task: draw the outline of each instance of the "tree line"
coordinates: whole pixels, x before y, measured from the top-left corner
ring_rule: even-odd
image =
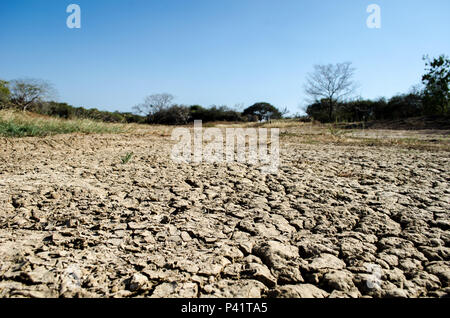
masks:
[[[145,98],[143,103],[137,105],[133,108],[135,113],[140,114],[146,118],[146,122],[150,124],[185,124],[197,120],[201,120],[204,122],[211,122],[224,121],[233,122],[256,121],[266,121],[274,119],[281,119],[288,111],[279,111],[276,107],[268,103],[262,102],[256,103],[241,112],[226,106],[218,106],[214,105],[207,108],[200,105],[193,105],[189,106],[174,104],[173,102],[174,96],[167,93],[161,94],[154,94]]]
[[[305,110],[309,118],[323,122],[337,122],[344,121],[353,122],[357,121],[397,119],[427,115],[431,116],[448,117],[450,113],[450,93],[449,89],[450,77],[450,59],[444,55],[431,59],[425,56],[425,73],[422,77],[422,87],[416,87],[407,93],[394,96],[389,99],[381,98],[374,100],[358,98],[351,98],[357,86],[353,78],[355,70],[349,62],[332,65],[316,65],[314,72],[308,74],[304,93],[309,97],[310,103]]]
[[[357,84],[353,79],[355,71],[350,62],[314,66],[314,71],[308,74],[304,90],[309,102],[305,110],[307,116],[295,116],[302,120],[316,120],[322,122],[382,120],[397,119],[427,115],[448,117],[450,113],[450,94],[449,90],[450,72],[450,59],[444,55],[431,59],[425,56],[425,73],[422,77],[422,86],[407,93],[394,96],[390,99],[382,98],[374,100],[353,97]],[[225,106],[216,106],[204,107],[200,105],[182,105],[174,103],[174,96],[168,93],[148,95],[142,103],[133,107],[133,112],[115,112],[103,111],[93,108],[75,107],[68,104],[52,101],[57,94],[53,86],[47,81],[36,79],[19,79],[8,82],[0,79],[0,108],[10,108],[68,119],[75,118],[87,118],[100,121],[120,123],[165,124],[171,125],[186,124],[196,120],[207,122],[227,121],[229,122],[268,121],[285,117],[288,113],[287,108],[280,109],[266,102],[258,102],[242,111]]]
[[[166,93],[149,95],[142,103],[133,107],[133,112],[117,112],[101,111],[95,108],[74,107],[69,104],[48,100],[56,96],[56,91],[49,82],[37,79],[19,79],[8,82],[0,79],[0,109],[6,108],[32,112],[44,115],[57,117],[65,119],[84,118],[107,122],[120,123],[158,124],[175,125],[186,124],[195,120],[201,120],[205,122],[211,122],[224,121],[233,122],[256,121],[279,119],[288,111],[282,112],[269,103],[256,103],[242,112],[225,106],[216,106],[204,107],[200,105],[193,105],[189,106],[173,104],[174,96]]]

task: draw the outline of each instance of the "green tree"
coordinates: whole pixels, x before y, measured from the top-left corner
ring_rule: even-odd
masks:
[[[0,109],[3,108],[5,108],[8,103],[9,103],[10,99],[10,92],[8,84],[10,84],[6,81],[0,80]]]
[[[282,116],[281,112],[275,107],[272,105],[268,103],[263,102],[259,102],[247,108],[243,111],[243,115],[248,117],[255,116],[257,117],[259,121],[265,120],[268,121],[272,119],[280,119]]]
[[[425,107],[425,113],[432,115],[445,115],[449,113],[450,97],[449,85],[450,79],[450,59],[444,55],[438,57],[431,60],[427,57],[423,57],[426,62],[426,74],[423,74],[422,81],[425,86],[423,102]]]

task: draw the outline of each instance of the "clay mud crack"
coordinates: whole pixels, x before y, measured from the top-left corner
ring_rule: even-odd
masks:
[[[441,297],[450,295],[450,156],[448,151],[343,142],[335,145],[298,141],[295,132],[280,139],[280,166],[277,174],[263,174],[252,166],[242,163],[186,164],[170,161],[171,137],[155,133],[156,127],[153,131],[139,134],[103,135],[72,135],[0,141],[0,297],[317,297]],[[128,153],[134,154],[124,165],[120,158]]]

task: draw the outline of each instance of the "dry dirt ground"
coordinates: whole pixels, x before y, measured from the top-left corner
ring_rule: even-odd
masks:
[[[369,297],[441,297],[450,295],[450,153],[448,149],[448,132],[355,131],[347,132],[307,128],[284,128],[280,134],[281,162],[278,174],[266,175],[246,164],[177,164],[170,160],[172,144],[169,127],[153,127],[132,133],[115,135],[62,135],[44,138],[0,139],[0,297]],[[120,158],[129,152],[135,153],[130,161],[123,165]]]

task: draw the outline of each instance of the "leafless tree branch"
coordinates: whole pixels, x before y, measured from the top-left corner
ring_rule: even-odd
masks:
[[[146,97],[143,103],[133,107],[134,112],[139,114],[150,115],[154,114],[171,106],[174,99],[173,95],[166,93],[160,94],[154,94]]]
[[[19,79],[11,81],[11,99],[12,103],[19,107],[25,112],[30,105],[38,102],[48,100],[57,96],[57,93],[55,89],[52,84],[44,80],[38,79]]]
[[[330,119],[337,104],[343,99],[353,94],[357,87],[356,83],[352,80],[355,70],[349,61],[344,63],[321,65],[314,65],[314,72],[308,74],[304,88],[306,94],[312,102],[319,102],[325,99],[329,106],[329,113]]]

